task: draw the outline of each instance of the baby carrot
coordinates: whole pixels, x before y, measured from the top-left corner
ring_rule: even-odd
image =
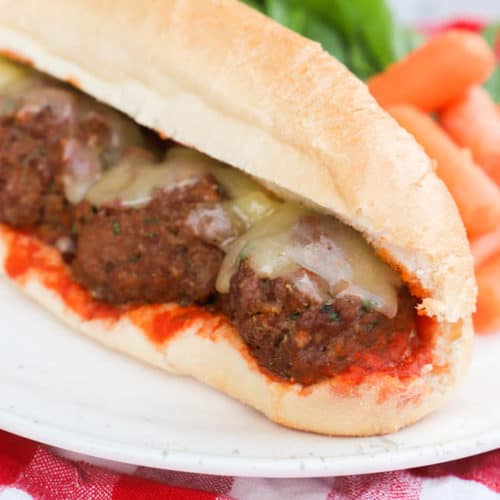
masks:
[[[397,106],[389,108],[389,112],[401,125],[409,131],[422,146],[428,155],[437,161],[437,174],[445,183],[455,200],[469,237],[476,237],[491,231],[496,228],[500,221],[500,190],[481,168],[476,165],[468,152],[460,149],[431,117],[420,111],[410,106]]]
[[[496,183],[500,186],[500,111],[486,90],[479,86],[475,86],[467,91],[463,97],[455,101],[445,108],[440,115],[441,124],[458,145],[470,149],[476,161]]]
[[[475,266],[479,267],[491,257],[497,253],[500,253],[500,227],[498,229],[490,233],[485,234],[478,238],[476,238],[471,241],[471,250],[474,257]]]
[[[437,35],[380,74],[373,77],[368,81],[369,89],[383,107],[400,104],[409,104],[427,112],[438,111],[455,98],[463,94],[470,85],[484,82],[495,67],[495,54],[480,35],[465,31],[453,30]]]
[[[477,310],[473,317],[474,326],[477,333],[487,333],[496,331],[500,329],[500,253],[498,253],[482,265],[476,271],[476,275],[479,291],[477,306]]]

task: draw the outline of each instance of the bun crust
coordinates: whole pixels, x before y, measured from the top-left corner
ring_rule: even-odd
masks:
[[[126,315],[115,321],[99,320],[84,320],[64,303],[61,297],[44,283],[52,281],[43,271],[31,270],[17,282],[24,292],[69,326],[109,348],[126,354],[174,374],[190,376],[223,392],[260,411],[273,421],[292,428],[330,435],[363,436],[393,432],[418,420],[438,407],[447,399],[455,385],[461,380],[469,364],[473,333],[470,320],[453,324],[441,323],[434,332],[432,362],[423,369],[421,375],[403,379],[387,375],[370,375],[359,385],[347,385],[340,376],[307,387],[281,382],[271,377],[260,369],[236,331],[226,322],[213,322],[209,317],[177,329],[163,344],[152,342],[144,329]],[[5,274],[7,257],[14,232],[0,225],[0,272]],[[64,267],[57,251],[37,242],[37,260],[51,262],[51,268]],[[148,311],[139,308],[132,316],[148,317]],[[163,306],[150,306],[173,310],[180,306],[171,304]]]
[[[33,63],[38,69],[79,86],[82,90],[126,113],[140,123],[255,176],[286,197],[296,198],[334,215],[363,233],[383,258],[402,272],[414,294],[422,298],[423,313],[450,322],[468,318],[474,308],[476,295],[472,261],[464,229],[451,196],[432,170],[431,162],[414,139],[377,105],[365,85],[315,43],[302,38],[235,0],[71,0],[0,0],[0,50]]]
[[[432,361],[419,376],[404,379],[373,374],[360,385],[347,387],[338,376],[307,388],[277,381],[260,371],[236,331],[226,323],[208,328],[209,319],[177,330],[172,339],[159,346],[149,340],[144,330],[123,317],[118,321],[84,320],[45,284],[43,273],[33,270],[18,283],[26,293],[72,327],[102,343],[171,372],[192,376],[258,409],[276,422],[299,429],[334,435],[367,435],[391,432],[412,423],[439,406],[461,378],[469,362],[472,338],[471,319],[476,293],[472,259],[459,213],[443,183],[436,176],[421,146],[375,103],[364,84],[314,43],[295,34],[234,0],[0,0],[0,52],[31,63],[38,69],[73,84],[89,94],[133,117],[137,122],[251,174],[284,197],[295,199],[335,216],[360,231],[384,259],[400,271],[415,295],[422,298],[421,313],[435,318],[439,323],[434,333]],[[0,226],[0,270],[3,266],[13,231]],[[43,247],[53,261],[61,260],[54,249]]]

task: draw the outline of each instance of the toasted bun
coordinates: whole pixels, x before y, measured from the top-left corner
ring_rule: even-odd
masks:
[[[470,318],[476,294],[471,254],[457,209],[421,147],[378,106],[363,83],[315,44],[287,30],[235,0],[41,0],[0,0],[0,50],[60,79],[73,83],[89,94],[132,116],[137,122],[251,174],[284,197],[296,199],[335,216],[363,233],[384,260],[400,271],[415,296],[421,297],[421,312],[438,320],[433,362],[421,376],[403,381],[396,377],[374,376],[349,391],[334,379],[306,388],[274,381],[256,368],[235,331],[225,324],[212,340],[193,329],[181,330],[161,350],[149,342],[142,331],[124,319],[110,326],[101,321],[84,321],[48,290],[36,271],[20,284],[29,294],[74,327],[112,347],[173,371],[194,376],[261,410],[275,421],[294,427],[331,434],[368,434],[389,432],[418,419],[441,403],[460,377],[469,357],[471,338]]]

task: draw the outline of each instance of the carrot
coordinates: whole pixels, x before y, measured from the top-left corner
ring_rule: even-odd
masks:
[[[481,87],[476,86],[468,90],[465,96],[452,103],[444,109],[440,115],[440,120],[444,128],[459,146],[469,147],[477,163],[500,185],[500,111],[486,90]]]
[[[473,317],[474,326],[477,333],[489,333],[500,329],[500,252],[491,258],[477,269],[476,275],[479,291],[477,306],[477,310]]]
[[[468,152],[462,150],[456,145],[433,119],[424,113],[410,106],[396,106],[388,110],[393,117],[416,138],[429,156],[437,161],[437,174],[445,183],[455,200],[469,237],[476,237],[491,231],[496,228],[500,221],[500,190],[481,168],[476,165]]]
[[[471,241],[471,250],[474,257],[475,266],[479,267],[491,257],[497,253],[500,253],[500,228],[492,232],[484,235]]]
[[[452,100],[463,94],[469,86],[485,81],[495,67],[495,55],[489,46],[479,35],[465,31],[452,30],[437,35],[403,59],[390,66],[387,70],[369,80],[368,85],[371,92],[383,107],[400,104],[409,104],[427,112],[434,112],[441,109]]]

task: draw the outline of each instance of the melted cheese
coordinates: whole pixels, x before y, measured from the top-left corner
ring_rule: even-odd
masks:
[[[80,95],[73,108],[74,120],[96,120],[105,123],[109,131],[109,136],[103,144],[87,144],[76,138],[70,138],[64,141],[63,148],[64,169],[63,176],[66,197],[71,203],[76,204],[83,200],[88,192],[109,168],[117,164],[129,148],[144,145],[144,139],[140,127],[129,119],[92,99]],[[121,186],[120,180],[132,177],[126,168],[130,164],[136,166],[146,160],[133,154],[126,154],[126,164],[117,166],[118,171],[112,177],[112,181]],[[110,179],[104,184],[112,196],[117,188],[110,185]],[[58,90],[63,94],[68,92],[65,90]],[[145,158],[149,159],[149,155]]]
[[[33,78],[35,73],[27,67],[14,62],[9,61],[3,58],[0,58],[0,89],[3,94],[12,92],[21,87],[26,80]]]
[[[126,160],[106,172],[102,177],[86,194],[86,199],[97,206],[116,203],[126,207],[141,207],[150,202],[156,190],[161,189],[166,190],[176,187],[181,187],[196,181],[201,177],[208,174],[213,175],[231,199],[224,204],[227,208],[234,212],[249,227],[261,218],[267,216],[281,203],[271,195],[266,193],[254,180],[237,170],[193,150],[181,147],[173,147],[168,152],[163,162],[159,163],[130,162]]]
[[[402,284],[398,275],[375,255],[372,249],[359,233],[331,217],[315,215],[310,211],[293,204],[286,204],[283,208],[253,227],[230,246],[218,277],[217,288],[220,293],[229,292],[230,279],[241,261],[247,259],[254,270],[260,277],[271,279],[290,276],[301,267],[320,277],[327,284],[328,296],[321,296],[326,301],[329,297],[353,295],[358,297],[370,307],[392,318],[397,314],[398,290]]]
[[[231,211],[249,228],[262,219],[274,212],[283,203],[267,192],[255,180],[234,168],[213,159],[194,150],[182,147],[174,147],[167,153],[167,162],[178,169],[184,169],[194,172],[198,172],[198,175],[211,174],[216,179],[230,199],[224,203],[225,207]]]

